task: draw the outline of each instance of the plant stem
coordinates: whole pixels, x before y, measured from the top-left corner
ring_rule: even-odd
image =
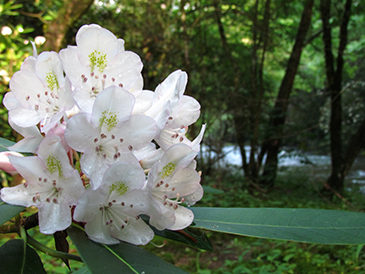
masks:
[[[32,245],[32,246],[50,256],[59,258],[64,259],[74,260],[76,261],[83,262],[81,258],[79,256],[70,254],[68,253],[62,252],[49,248],[36,240],[32,237],[28,235],[26,236],[28,236],[27,240],[28,244]]]

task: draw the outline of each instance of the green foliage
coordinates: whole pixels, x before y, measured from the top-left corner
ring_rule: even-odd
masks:
[[[0,247],[0,262],[2,273],[8,273],[21,274],[34,273],[45,274],[46,272],[40,259],[36,251],[27,245],[23,239],[14,239],[7,242]]]
[[[187,273],[164,261],[139,247],[129,244],[121,242],[120,244],[107,246],[103,244],[99,244],[89,240],[83,229],[72,227],[68,229],[69,235],[77,247],[80,254],[90,271],[94,273],[100,273],[109,272],[116,273],[121,272],[126,273]]]
[[[195,216],[194,221],[196,227],[219,232],[263,238],[279,239],[311,243],[332,244],[365,244],[365,222],[364,213],[328,210],[309,209],[249,208],[198,208],[192,208]]]

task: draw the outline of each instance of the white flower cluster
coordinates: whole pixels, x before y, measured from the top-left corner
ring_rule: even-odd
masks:
[[[107,244],[117,243],[121,240],[134,244],[146,244],[154,237],[153,231],[139,216],[149,215],[151,225],[158,229],[180,230],[190,225],[194,217],[192,211],[181,204],[191,205],[202,198],[203,192],[194,159],[198,152],[205,127],[193,142],[185,136],[188,127],[196,121],[200,114],[200,105],[194,98],[183,95],[187,82],[187,74],[179,70],[169,75],[154,91],[143,90],[142,63],[138,55],[124,49],[124,41],[115,37],[111,32],[96,24],[81,26],[76,36],[76,46],[69,46],[59,52],[44,52],[27,58],[22,65],[20,71],[15,73],[10,82],[10,91],[2,101],[9,111],[9,124],[25,138],[8,149],[15,151],[36,153],[36,156],[22,157],[9,155],[10,163],[25,180],[24,184],[1,189],[1,199],[10,204],[38,207],[40,231],[48,235],[71,226],[72,219],[84,223],[87,234],[92,240]]]

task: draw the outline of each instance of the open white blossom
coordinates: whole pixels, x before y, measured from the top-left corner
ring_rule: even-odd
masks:
[[[42,233],[49,234],[53,234],[54,232],[63,230],[70,226],[72,220],[70,206],[76,205],[78,200],[84,191],[84,187],[80,177],[77,171],[71,167],[69,160],[58,136],[54,135],[44,139],[40,145],[38,152],[38,156],[22,157],[13,156],[9,155],[10,162],[26,181],[26,182],[15,187],[1,188],[1,199],[10,204],[25,206],[36,206],[39,211],[39,226]]]
[[[97,96],[101,91],[110,86],[117,86],[122,87],[131,92],[142,91],[143,81],[141,71],[143,65],[138,55],[124,49],[124,40],[116,38],[114,34],[96,24],[86,25],[80,28],[76,36],[76,42],[77,46],[68,46],[68,48],[60,51],[60,56],[66,73],[70,79],[72,84],[75,88],[74,97],[79,107],[82,111],[91,112],[95,100]]]

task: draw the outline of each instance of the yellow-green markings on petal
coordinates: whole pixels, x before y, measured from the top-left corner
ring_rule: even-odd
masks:
[[[103,111],[100,119],[99,120],[99,126],[100,128],[105,124],[107,128],[108,132],[109,131],[114,128],[117,124],[118,122],[118,118],[116,113],[115,112]]]
[[[46,73],[46,75],[45,79],[48,87],[52,90],[54,90],[56,87],[57,89],[59,88],[59,84],[58,81],[57,76],[54,71],[49,71],[51,72]]]
[[[126,183],[122,181],[118,181],[114,183],[110,186],[109,187],[110,194],[114,191],[120,195],[121,195],[125,194],[128,190],[129,188],[127,184],[126,186]]]
[[[93,72],[95,68],[96,66],[101,74],[102,73],[107,65],[106,54],[99,51],[94,50],[93,52],[88,55],[91,66],[91,71]]]
[[[169,163],[165,166],[164,166],[162,171],[159,173],[159,177],[160,175],[162,179],[163,179],[171,175],[174,171],[176,167],[177,166],[173,163],[171,162]]]
[[[62,166],[61,162],[56,158],[52,155],[48,156],[46,163],[47,168],[51,174],[58,172],[58,173],[61,178],[63,177]]]

